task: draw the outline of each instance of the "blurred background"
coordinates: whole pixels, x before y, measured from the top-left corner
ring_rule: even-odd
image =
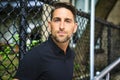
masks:
[[[48,39],[49,33],[47,22],[50,18],[50,14],[51,8],[53,4],[54,3],[58,1],[65,2],[69,2],[73,4],[76,8],[77,9],[77,13],[76,20],[78,24],[78,28],[77,31],[71,39],[70,46],[70,47],[74,49],[76,53],[76,55],[74,63],[74,73],[73,80],[89,80],[90,74],[90,22],[91,0],[0,0],[0,80],[12,80],[12,78],[16,72],[19,62],[24,56],[28,50],[29,50],[35,46]],[[95,76],[97,71],[101,71],[107,66],[120,57],[120,16],[119,12],[120,8],[120,0],[95,0],[95,46],[95,66]],[[119,65],[118,65],[110,72],[111,76],[110,75],[110,80],[119,80],[120,70]]]

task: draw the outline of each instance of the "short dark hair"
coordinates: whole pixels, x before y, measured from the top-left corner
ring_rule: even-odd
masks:
[[[70,3],[66,2],[57,2],[53,4],[53,8],[51,12],[51,21],[53,17],[53,13],[56,9],[61,8],[65,8],[71,11],[74,17],[74,21],[76,18],[76,10],[74,6]]]

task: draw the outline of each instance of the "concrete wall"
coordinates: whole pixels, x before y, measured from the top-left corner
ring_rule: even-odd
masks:
[[[108,20],[109,21],[117,25],[120,25],[120,12],[119,14],[120,10],[120,0],[118,0],[118,1],[114,7],[112,11],[109,15]]]
[[[71,0],[60,0],[60,2],[69,2]]]

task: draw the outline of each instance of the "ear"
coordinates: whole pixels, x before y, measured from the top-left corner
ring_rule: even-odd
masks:
[[[48,32],[51,33],[51,21],[48,21]]]
[[[78,24],[76,22],[74,25],[74,29],[73,33],[75,33],[77,30]]]

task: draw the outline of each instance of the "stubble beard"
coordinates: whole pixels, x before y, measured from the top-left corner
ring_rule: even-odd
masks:
[[[63,38],[64,37],[59,37],[55,35],[52,35],[52,37],[56,42],[61,43],[69,42],[70,38],[67,34],[67,36]]]

